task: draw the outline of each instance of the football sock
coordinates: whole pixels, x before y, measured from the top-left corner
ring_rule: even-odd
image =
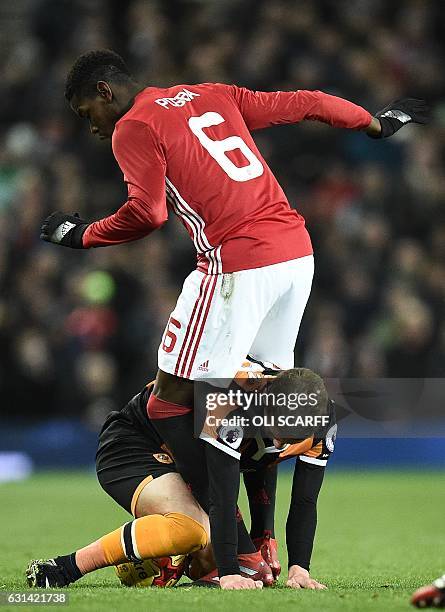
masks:
[[[238,554],[246,554],[251,553],[257,551],[248,532],[244,523],[242,515],[237,507],[237,519],[238,541],[238,549],[237,547]]]
[[[118,529],[104,536],[95,542],[77,551],[75,558],[79,570],[84,574],[100,568],[125,562],[182,554],[186,554],[196,551],[205,547],[207,543],[207,535],[205,529],[195,520],[181,513],[169,513],[165,515],[150,515],[138,518],[127,523]]]
[[[254,472],[249,472],[244,474],[244,480],[248,496],[251,519],[251,527],[250,534],[253,539],[262,537],[266,531],[271,538],[275,538],[274,529],[275,502],[277,475],[276,466],[272,466],[268,468]]]
[[[77,566],[75,558],[75,553],[70,553],[72,554],[56,557],[55,556],[54,560],[58,565],[63,567],[63,572],[67,579],[67,584],[74,582],[80,578],[81,578],[83,574],[78,566]]]

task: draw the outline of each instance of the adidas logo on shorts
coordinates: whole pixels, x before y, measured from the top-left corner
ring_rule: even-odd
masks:
[[[209,360],[208,360],[204,362],[198,367],[199,372],[200,371],[208,372],[209,370],[208,365],[209,367]]]

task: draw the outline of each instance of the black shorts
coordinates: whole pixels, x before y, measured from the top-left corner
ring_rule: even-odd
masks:
[[[147,388],[132,399],[121,411],[114,411],[109,414],[99,435],[99,444],[96,456],[96,471],[99,482],[103,489],[121,506],[133,515],[138,496],[148,482],[165,474],[177,472],[173,459],[146,414],[146,406],[149,393]]]

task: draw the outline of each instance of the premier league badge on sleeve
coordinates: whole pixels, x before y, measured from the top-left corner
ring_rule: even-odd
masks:
[[[235,450],[239,448],[243,439],[243,428],[240,426],[221,426],[218,430],[218,436],[221,441],[228,446]]]

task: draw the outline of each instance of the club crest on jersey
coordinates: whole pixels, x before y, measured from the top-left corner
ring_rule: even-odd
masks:
[[[154,453],[153,456],[158,462],[165,464],[172,464],[173,460],[168,454],[164,453]]]
[[[219,438],[227,445],[234,449],[238,449],[241,444],[243,437],[243,428],[239,426],[220,426],[218,433]]]
[[[199,97],[201,94],[194,93],[184,88],[175,96],[169,99],[169,97],[156,99],[155,102],[164,108],[168,109],[170,106],[175,107],[180,107],[184,106],[187,102],[191,101],[195,97]]]

